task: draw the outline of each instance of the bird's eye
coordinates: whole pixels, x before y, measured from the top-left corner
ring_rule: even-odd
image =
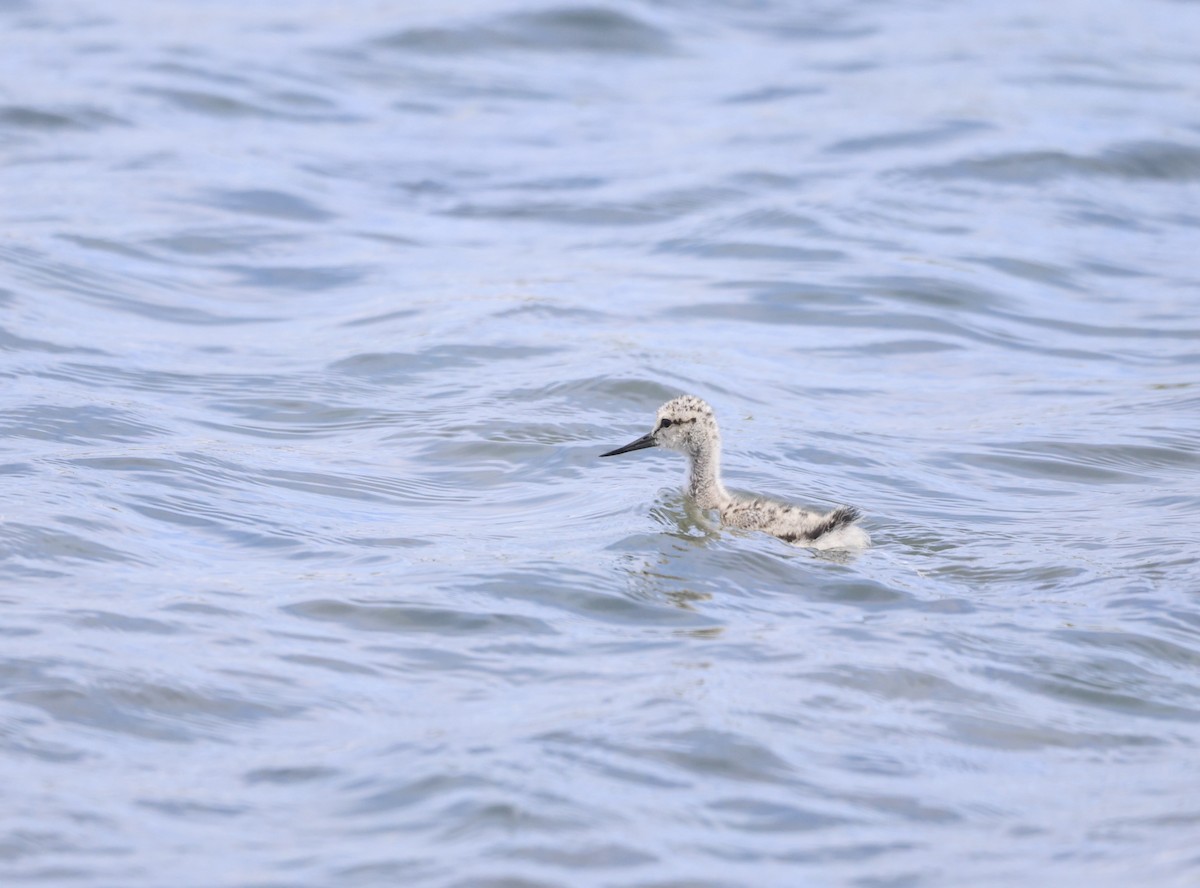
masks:
[[[668,418],[663,418],[660,424],[660,428],[667,428],[674,424],[672,420]]]

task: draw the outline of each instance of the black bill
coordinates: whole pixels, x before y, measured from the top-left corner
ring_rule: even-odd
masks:
[[[628,444],[608,452],[600,455],[602,457],[608,457],[656,446],[656,442],[653,439],[653,433],[649,433]]]

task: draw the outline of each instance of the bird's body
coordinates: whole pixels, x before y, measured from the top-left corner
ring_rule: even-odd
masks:
[[[687,491],[701,509],[716,509],[725,525],[739,529],[763,531],[795,545],[821,549],[844,549],[865,548],[871,542],[866,532],[855,524],[861,514],[856,508],[845,506],[823,513],[766,498],[731,493],[723,485],[720,473],[720,433],[711,407],[701,399],[685,395],[668,402],[658,409],[654,430],[628,445],[601,455],[610,456],[655,446],[679,451],[688,456],[690,465]]]

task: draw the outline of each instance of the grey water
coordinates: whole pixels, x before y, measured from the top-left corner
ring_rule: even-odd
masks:
[[[463,0],[453,3],[6,0],[0,21],[0,884],[91,888],[381,886],[711,888],[734,886],[1195,886],[1200,873],[1200,5],[1187,2],[786,2],[782,0]],[[818,507],[859,506],[875,545],[857,557],[833,558],[714,526],[684,500],[679,456],[651,451],[600,461],[597,455],[647,432],[656,406],[681,392],[708,399],[722,422],[727,483]]]

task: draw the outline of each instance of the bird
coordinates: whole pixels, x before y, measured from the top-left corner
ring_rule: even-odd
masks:
[[[699,397],[684,395],[667,402],[658,409],[653,429],[638,439],[599,456],[609,457],[654,447],[661,447],[683,453],[690,459],[687,493],[702,510],[718,510],[722,524],[733,528],[765,532],[793,545],[816,549],[862,549],[870,545],[869,534],[855,523],[862,517],[860,510],[852,506],[841,506],[828,512],[820,512],[765,497],[730,493],[722,483],[720,471],[721,441],[719,428],[712,407]]]

